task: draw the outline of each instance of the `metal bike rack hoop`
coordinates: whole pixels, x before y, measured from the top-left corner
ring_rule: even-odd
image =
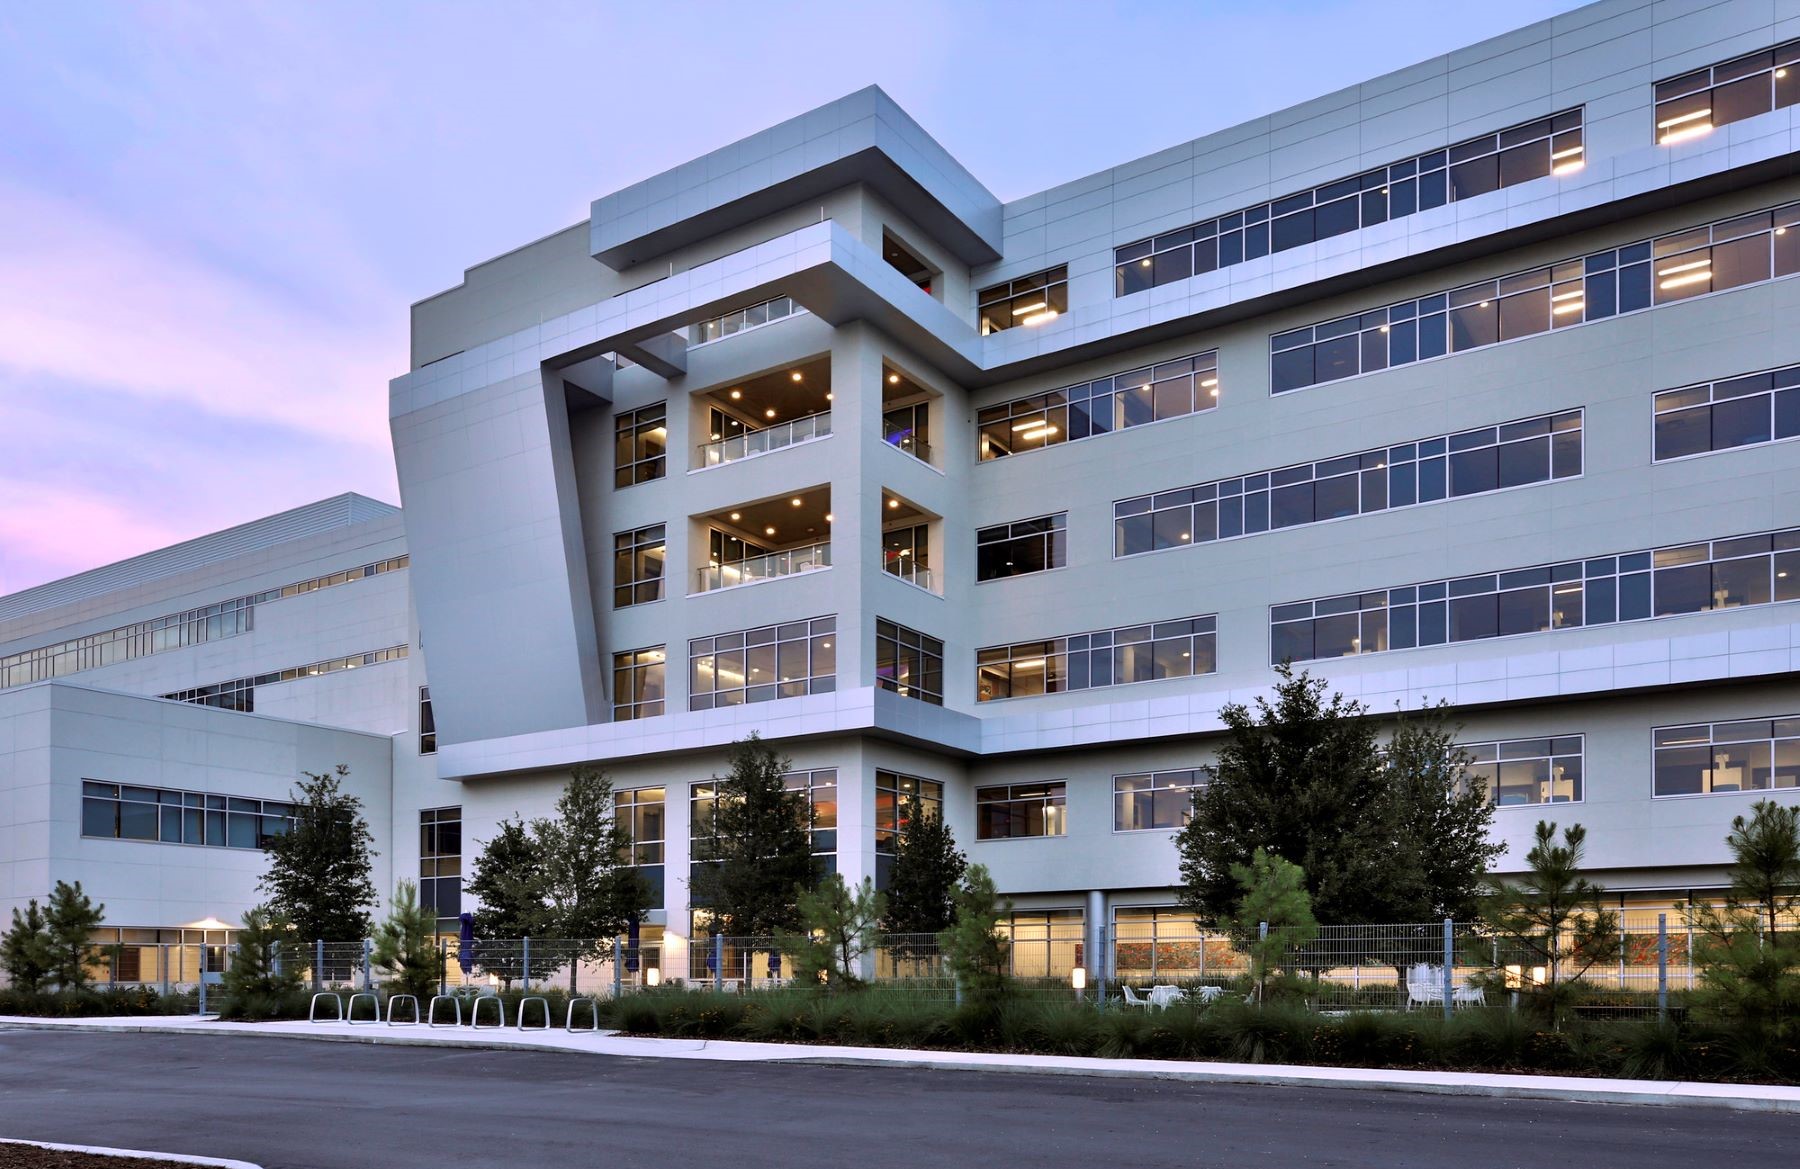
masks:
[[[565,1024],[565,1030],[572,1033],[590,1033],[599,1031],[599,1001],[595,998],[578,997],[569,999]],[[575,1024],[575,1014],[577,1006],[584,1003],[591,1007],[591,1026],[577,1028]]]
[[[345,1022],[351,1025],[379,1025],[382,1020],[382,1014],[380,1002],[376,994],[370,991],[352,993],[347,1000]],[[355,1002],[366,998],[371,1002],[373,1017],[369,1020],[360,1022],[354,1019]]]
[[[505,1014],[503,1001],[497,996],[485,995],[475,999],[471,1011],[470,1028],[479,1029],[484,1026],[481,1021],[483,1004],[491,1002],[494,1006],[498,1021],[485,1025],[490,1028],[504,1028],[505,1024],[504,1019]]]
[[[417,996],[410,994],[391,995],[387,1002],[386,1022],[389,1027],[398,1026],[417,1025],[421,1022],[420,1015],[420,1005]],[[396,1004],[410,1003],[412,1014],[411,1020],[401,1020],[397,1023],[394,1017]]]
[[[427,1010],[427,1025],[434,1028],[441,1027],[461,1027],[463,1019],[461,1001],[458,996],[441,994],[432,997]],[[436,1012],[438,1005],[443,1002],[447,1002],[454,1008],[455,1014],[454,1022],[448,1023],[440,1023],[436,1021]]]
[[[516,1025],[518,1030],[549,1030],[551,1025],[551,1015],[547,999],[540,996],[529,996],[522,999],[519,1004]],[[543,1010],[543,1023],[536,1027],[528,1027],[526,1023],[527,1009],[534,1002],[540,1004]]]
[[[343,1022],[345,1018],[345,1005],[341,996],[334,992],[317,992],[312,996],[309,1008],[308,1023],[328,1022]],[[336,1009],[336,1014],[334,1018],[319,1019],[317,1012],[321,1000],[328,1000],[333,1003]]]

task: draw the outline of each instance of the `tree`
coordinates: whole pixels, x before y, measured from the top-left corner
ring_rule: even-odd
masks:
[[[270,837],[266,849],[270,865],[258,888],[269,895],[269,908],[292,924],[301,940],[360,941],[368,936],[375,893],[372,877],[373,838],[364,819],[360,799],[342,790],[341,781],[350,771],[340,763],[331,774],[306,773],[292,799],[293,817],[287,832]]]
[[[96,906],[83,892],[79,880],[72,885],[59,880],[54,887],[44,914],[46,952],[48,957],[48,975],[63,993],[80,993],[89,989],[92,981],[90,965],[96,950],[93,934],[103,923],[104,905]]]
[[[434,994],[439,982],[439,953],[435,942],[436,918],[432,912],[419,904],[415,883],[404,879],[397,886],[387,917],[375,930],[371,957],[373,964],[385,972],[389,993],[414,995],[422,1002]]]
[[[957,848],[953,833],[941,816],[919,813],[915,810],[899,824],[895,840],[895,851],[887,892],[887,909],[882,921],[882,929],[893,937],[891,943],[896,955],[915,958],[928,948],[920,944],[921,935],[935,936],[954,922],[956,891],[968,867],[966,855]]]
[[[1499,852],[1486,838],[1492,814],[1484,792],[1468,791],[1465,755],[1455,746],[1441,706],[1399,720],[1385,749],[1379,744],[1377,723],[1363,705],[1327,691],[1326,681],[1283,665],[1272,699],[1257,699],[1254,709],[1234,703],[1220,712],[1229,734],[1195,799],[1190,823],[1175,836],[1183,880],[1182,904],[1204,922],[1233,914],[1241,891],[1232,868],[1249,863],[1259,847],[1302,868],[1317,919],[1331,923],[1403,922],[1473,913],[1481,878]]]
[[[479,900],[479,907],[472,916],[476,942],[475,959],[483,970],[499,978],[506,988],[525,974],[520,940],[530,936],[545,937],[548,918],[544,885],[543,860],[538,842],[521,820],[509,819],[500,821],[496,835],[484,843],[471,868],[471,877],[463,889]],[[559,965],[555,954],[547,949],[533,955],[531,975],[535,978],[548,977]]]
[[[649,890],[629,861],[631,840],[628,828],[617,821],[611,781],[602,768],[577,765],[557,802],[555,818],[533,820],[531,829],[541,880],[545,932],[555,938],[576,942],[577,950],[566,961],[598,957],[602,946],[626,930],[633,918],[649,907]]]
[[[1780,928],[1800,907],[1800,809],[1760,799],[1752,808],[1751,818],[1735,817],[1725,842],[1732,853],[1731,884],[1723,911],[1701,901],[1689,907],[1687,917],[1695,933],[1695,960],[1700,969],[1702,1007],[1741,1026],[1740,1034],[1754,1049],[1788,1041],[1800,1023],[1800,934]]]
[[[812,811],[807,793],[787,790],[784,777],[790,765],[755,734],[733,746],[728,775],[715,778],[716,792],[710,836],[694,840],[696,866],[691,889],[695,905],[706,908],[716,933],[739,937],[767,937],[779,930],[793,931],[799,924],[798,896],[815,885],[817,877],[811,853]]]
[[[1313,914],[1304,875],[1300,867],[1259,847],[1248,865],[1233,865],[1233,875],[1242,892],[1235,913],[1221,922],[1249,957],[1256,1002],[1265,1003],[1270,972],[1285,967],[1292,952],[1316,939],[1320,928]]]
[[[873,947],[877,925],[887,910],[887,899],[866,876],[853,893],[840,874],[832,873],[820,882],[816,889],[802,892],[797,902],[802,924],[800,933],[778,933],[782,950],[794,960],[796,978],[804,983],[823,979],[833,989],[859,988],[864,981],[859,970],[860,963]]]
[[[296,938],[290,924],[263,905],[247,911],[236,937],[236,954],[223,974],[220,1016],[230,1019],[251,1020],[283,1017],[302,988],[301,970],[307,961],[303,944]]]
[[[1484,898],[1482,916],[1494,938],[1478,945],[1471,956],[1494,966],[1487,980],[1503,988],[1507,966],[1544,970],[1544,979],[1513,977],[1530,1002],[1559,1027],[1570,986],[1595,965],[1617,959],[1621,946],[1618,915],[1600,902],[1605,889],[1581,875],[1586,830],[1578,823],[1565,829],[1560,845],[1556,839],[1556,824],[1541,820],[1536,827],[1534,845],[1527,855],[1528,874],[1521,882],[1510,882],[1492,874],[1489,879],[1490,891]]]
[[[951,925],[939,934],[938,941],[946,967],[956,980],[959,988],[979,1000],[991,1000],[1003,994],[1006,987],[1006,950],[997,930],[1000,919],[1011,912],[1011,903],[1001,898],[986,866],[973,864],[968,867],[963,883],[956,892],[954,917]]]
[[[37,993],[49,975],[52,961],[46,920],[37,900],[32,898],[23,913],[17,907],[12,910],[12,925],[5,935],[0,937],[0,969],[4,969],[14,987],[29,994]]]

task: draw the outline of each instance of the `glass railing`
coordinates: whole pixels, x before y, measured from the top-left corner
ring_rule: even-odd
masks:
[[[715,591],[830,567],[831,563],[830,545],[826,542],[814,545],[781,551],[701,568],[696,571],[696,592]]]
[[[759,455],[831,434],[831,413],[827,411],[732,437],[699,445],[696,456],[695,469],[704,469]]]
[[[884,439],[888,444],[928,464],[932,464],[932,451],[928,442],[909,430],[901,430],[886,428]]]
[[[909,558],[903,558],[884,564],[884,570],[890,575],[929,592],[937,593],[933,573],[929,568],[915,563]]]

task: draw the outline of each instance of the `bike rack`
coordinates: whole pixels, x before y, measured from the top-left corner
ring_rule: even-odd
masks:
[[[381,1021],[381,1008],[379,1000],[375,993],[368,991],[353,993],[349,998],[346,1005],[346,1013],[344,1022],[351,1025],[378,1025]],[[371,1002],[374,1017],[369,1020],[359,1021],[354,1019],[355,1002],[365,998]]]
[[[551,1028],[551,1012],[546,998],[537,996],[529,996],[520,1000],[516,1024],[518,1030],[547,1030]],[[542,1005],[544,1021],[541,1026],[533,1027],[526,1027],[527,1007],[534,1002]]]
[[[453,995],[436,995],[430,1001],[427,1011],[427,1025],[434,1028],[443,1027],[461,1027],[463,1018],[460,998]],[[440,1002],[448,1002],[455,1010],[455,1022],[439,1024],[436,1020],[436,1010]]]
[[[569,999],[565,1025],[565,1030],[571,1033],[590,1033],[599,1031],[599,1003],[596,998],[577,998]],[[577,1006],[583,1003],[590,1005],[592,1026],[578,1028],[575,1024],[575,1014]]]
[[[387,1003],[386,1022],[388,1026],[417,1025],[421,1022],[418,997],[410,994],[391,995]],[[411,1020],[402,1020],[397,1023],[394,1017],[396,1004],[410,1003],[412,1014]]]
[[[345,1005],[341,996],[334,992],[317,992],[312,997],[309,1009],[308,1023],[330,1022],[343,1022],[345,1018]],[[336,1018],[321,1019],[317,1017],[317,1011],[321,1000],[328,1000],[333,1003],[336,1008]]]
[[[496,996],[488,995],[475,998],[471,1012],[470,1028],[479,1029],[483,1027],[481,1021],[481,1008],[484,1003],[492,1002],[498,1017],[497,1021],[486,1026],[493,1028],[504,1028],[504,1005],[502,1000]]]

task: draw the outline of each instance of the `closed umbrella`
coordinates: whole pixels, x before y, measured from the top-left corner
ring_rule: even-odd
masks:
[[[462,913],[459,918],[460,926],[457,959],[465,981],[471,977],[474,963],[474,937],[472,913]]]

